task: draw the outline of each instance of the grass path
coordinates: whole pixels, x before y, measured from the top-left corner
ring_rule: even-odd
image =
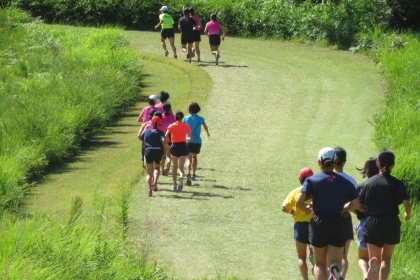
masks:
[[[156,32],[126,32],[134,48],[152,55],[145,65],[147,88],[145,94],[162,90],[169,91],[174,108],[185,110],[190,101],[199,100],[212,137],[204,140],[199,162],[198,179],[191,187],[185,187],[181,194],[170,191],[171,177],[161,177],[160,190],[152,199],[147,197],[142,171],[139,165],[136,116],[144,103],[126,114],[117,125],[110,128],[110,134],[98,139],[99,145],[84,153],[77,160],[58,172],[49,176],[45,183],[36,187],[28,201],[29,212],[39,208],[49,212],[56,211],[65,212],[73,195],[83,193],[87,205],[100,205],[98,197],[106,199],[111,210],[118,207],[114,201],[121,187],[134,185],[130,210],[130,237],[141,245],[142,254],[164,266],[172,278],[190,278],[236,276],[242,279],[299,279],[296,263],[291,216],[280,212],[282,201],[290,190],[298,186],[297,174],[304,165],[317,170],[316,161],[317,151],[322,147],[339,145],[347,148],[348,158],[346,171],[361,181],[353,166],[361,166],[366,158],[377,153],[371,141],[373,131],[368,122],[378,103],[383,88],[382,79],[369,59],[346,52],[302,44],[230,38],[222,43],[220,65],[213,66],[206,41],[202,43],[203,63],[190,65],[185,62],[163,57]],[[350,269],[347,279],[360,279],[353,243]],[[211,78],[211,89],[207,96],[208,78],[206,71]],[[202,82],[202,88],[190,83],[191,79]]]

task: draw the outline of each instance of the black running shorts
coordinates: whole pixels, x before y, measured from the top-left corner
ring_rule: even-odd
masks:
[[[221,42],[221,39],[220,34],[213,34],[209,36],[209,42],[210,46],[219,46]]]
[[[384,244],[393,245],[400,243],[400,229],[401,223],[398,216],[394,215],[376,215],[374,216],[369,216],[366,220],[363,231],[365,240],[366,244],[367,243],[373,244],[379,247],[383,247]]]
[[[199,154],[201,149],[201,144],[193,143],[187,143],[187,145],[189,153]]]
[[[190,44],[194,43],[194,40],[193,33],[191,32],[187,33],[182,33],[181,36],[181,43],[182,45],[186,45],[187,43]]]
[[[170,146],[170,152],[172,156],[178,157],[187,156],[188,154],[188,148],[186,143],[184,142],[179,142],[175,143],[171,143],[173,144]]]
[[[145,149],[144,161],[149,164],[156,163],[154,164],[159,164],[161,161],[163,157],[163,151],[160,149]]]
[[[201,42],[201,35],[200,30],[193,30],[193,34],[194,42]]]
[[[331,245],[337,247],[344,247],[347,240],[344,235],[344,221],[340,214],[314,214],[310,222],[309,227],[309,238],[310,244],[318,248],[322,248]]]
[[[173,28],[169,28],[171,29],[162,29],[161,32],[161,37],[164,39],[170,38],[174,38],[175,36]]]

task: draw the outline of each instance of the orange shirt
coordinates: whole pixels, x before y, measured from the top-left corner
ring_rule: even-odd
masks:
[[[167,130],[171,133],[171,142],[176,143],[182,142],[186,142],[186,135],[191,133],[191,128],[186,124],[180,121],[177,121],[170,125],[169,126]]]

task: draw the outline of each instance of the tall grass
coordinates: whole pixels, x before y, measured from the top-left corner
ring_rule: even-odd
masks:
[[[162,270],[154,264],[147,265],[147,260],[141,259],[141,254],[138,253],[138,245],[123,240],[116,227],[111,219],[104,219],[102,213],[98,213],[89,224],[85,224],[81,218],[82,212],[82,202],[80,198],[74,198],[72,208],[66,223],[66,217],[50,219],[47,215],[23,218],[19,218],[14,215],[5,214],[0,220],[0,233],[2,237],[0,241],[0,279],[7,279],[107,279],[167,279]]]
[[[51,29],[46,26],[37,24],[19,24],[15,19],[22,20],[27,18],[23,14],[11,9],[0,10],[0,72],[0,209],[9,206],[19,200],[23,195],[30,182],[42,173],[47,165],[62,161],[77,152],[82,141],[91,135],[100,132],[107,122],[127,105],[141,98],[140,91],[141,71],[136,53],[130,50],[120,30],[114,29],[87,30],[81,29],[75,33],[64,29]]]

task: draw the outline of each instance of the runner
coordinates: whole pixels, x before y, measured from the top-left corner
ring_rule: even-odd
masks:
[[[366,219],[364,212],[357,210],[356,213],[358,220],[359,218],[359,223],[355,226],[357,244],[358,246],[358,253],[359,259],[358,264],[363,276],[363,279],[366,280],[368,279],[369,260],[369,256],[366,243],[364,239],[363,229]],[[365,163],[364,168],[360,169],[356,168],[357,170],[361,171],[363,178],[369,178],[375,175],[379,174],[379,170],[376,165],[377,159],[374,157],[370,157]],[[363,182],[357,185],[357,190],[360,194],[363,188]]]
[[[344,218],[345,234],[347,240],[345,246],[342,261],[342,271],[341,273],[343,278],[345,278],[349,266],[348,259],[348,252],[351,241],[354,240],[353,226],[352,222],[352,218],[350,213],[346,211],[342,213],[342,217]],[[339,146],[334,149],[336,153],[336,160],[335,164],[334,171],[348,180],[353,184],[356,189],[357,187],[357,181],[351,176],[347,174],[343,171],[346,160],[347,154],[345,149]]]
[[[305,179],[313,175],[313,171],[309,168],[302,168],[299,174],[299,179],[301,186],[291,191],[284,201],[282,205],[282,211],[286,213],[290,213],[294,219],[294,235],[298,257],[298,266],[303,279],[308,280],[309,279],[308,272],[308,267],[306,261],[307,252],[307,248],[309,244],[309,221],[311,220],[313,213],[306,215],[300,208],[293,209],[295,206],[297,197],[300,193]],[[313,272],[313,261],[314,259],[311,247],[309,250],[310,252],[309,258],[312,264],[312,274]],[[304,202],[309,203],[312,201],[309,199]]]
[[[210,21],[206,24],[204,31],[205,35],[206,33],[209,38],[209,40],[211,51],[211,52],[215,57],[215,65],[218,65],[218,61],[220,57],[220,53],[219,48],[221,42],[220,37],[223,41],[226,35],[226,29],[217,21],[217,17],[215,13],[212,13],[210,17]],[[220,30],[224,31],[222,36],[220,36]]]
[[[309,225],[309,241],[313,248],[315,260],[314,277],[318,280],[323,280],[328,279],[328,268],[329,266],[332,279],[340,280],[344,280],[340,274],[341,261],[346,240],[344,234],[343,221],[341,215],[342,210],[349,211],[359,207],[358,194],[355,187],[346,179],[333,172],[336,158],[334,149],[327,147],[320,150],[318,157],[318,162],[321,172],[314,175],[306,179],[303,185],[301,192],[297,197],[296,206],[300,208],[306,214],[314,213]],[[305,204],[306,198],[311,196],[313,205]]]
[[[161,130],[157,129],[161,122],[161,120],[158,116],[154,116],[151,121],[152,128],[148,128],[142,133],[141,138],[144,144],[145,152],[144,159],[146,163],[146,173],[147,171],[146,179],[146,183],[148,187],[148,195],[152,197],[152,190],[157,191],[157,183],[159,175],[159,170],[160,164],[163,154],[163,146],[165,143],[165,139],[164,134]]]
[[[378,279],[383,280],[388,279],[390,271],[391,259],[394,248],[400,241],[400,229],[401,223],[399,217],[399,204],[403,204],[405,208],[404,220],[409,221],[411,212],[411,205],[409,201],[409,197],[404,183],[390,174],[395,165],[395,156],[391,150],[383,150],[379,153],[377,163],[379,170],[379,174],[371,177],[365,182],[359,199],[360,203],[364,205],[365,215],[367,216],[364,228],[364,237],[367,244],[370,259],[369,263],[370,267],[368,274],[368,280]],[[380,266],[379,271],[376,271],[376,265]]]
[[[173,26],[174,22],[173,18],[168,14],[169,10],[167,6],[162,6],[160,10],[161,14],[159,16],[159,23],[154,28],[158,30],[159,26],[162,26],[161,35],[161,44],[164,51],[165,56],[168,56],[169,52],[166,47],[166,45],[165,41],[168,37],[174,56],[174,58],[177,58],[175,43],[175,36]]]
[[[196,171],[198,163],[197,155],[200,153],[201,146],[202,144],[202,140],[200,136],[201,132],[201,125],[205,130],[209,138],[210,136],[207,126],[203,117],[197,115],[201,109],[198,103],[192,102],[189,106],[189,111],[190,115],[182,119],[184,124],[185,122],[191,129],[192,140],[187,142],[188,149],[187,168],[187,186],[191,186],[191,179],[196,180]],[[191,169],[192,171],[192,177],[191,174]]]
[[[145,107],[141,112],[138,118],[138,122],[147,122],[149,119],[149,114],[148,114],[150,110],[154,110],[156,111],[158,110],[155,106],[157,99],[158,99],[156,95],[150,95],[147,99],[149,106]]]
[[[195,48],[192,49],[192,57],[194,57],[196,52],[197,55],[197,62],[200,62],[200,50],[199,46],[201,41],[201,31],[200,31],[202,28],[200,19],[196,16],[193,8],[189,8],[189,16],[195,20],[196,24],[193,31],[194,45]]]
[[[167,142],[171,142],[170,150],[173,164],[172,171],[173,184],[172,189],[175,191],[184,189],[183,188],[184,166],[185,160],[188,154],[188,148],[186,142],[187,140],[192,141],[191,131],[190,127],[182,122],[184,115],[181,111],[177,111],[175,115],[175,123],[171,124],[168,128],[165,135]],[[177,170],[180,174],[178,188],[177,185]],[[185,137],[189,134],[189,138]],[[170,139],[168,138],[170,134]]]
[[[194,43],[193,30],[195,28],[196,24],[195,20],[189,17],[189,9],[187,8],[183,10],[183,12],[184,16],[179,19],[178,26],[179,31],[181,31],[181,45],[186,46],[187,58],[188,60],[191,64],[192,52],[192,44]]]
[[[150,124],[155,112],[157,112],[153,109],[152,109],[148,112],[148,116],[149,120],[143,123],[140,128],[138,134],[138,140],[139,138],[142,143],[141,148],[141,155],[142,165],[145,170],[146,168],[146,166],[144,160],[144,151],[145,153],[144,143],[142,139],[141,141],[141,136],[146,129]]]
[[[165,134],[166,133],[168,126],[175,122],[175,117],[172,112],[170,103],[164,103],[163,108],[164,112],[162,116],[162,125],[165,130]],[[162,162],[164,163],[163,170],[163,175],[167,175],[169,172],[171,161],[170,147],[171,143],[169,139],[166,143],[165,148],[165,160]]]
[[[158,96],[158,98],[160,101],[160,103],[155,106],[159,111],[163,113],[164,112],[163,107],[164,104],[168,103],[167,100],[168,100],[170,96],[168,92],[164,91],[161,91]]]

